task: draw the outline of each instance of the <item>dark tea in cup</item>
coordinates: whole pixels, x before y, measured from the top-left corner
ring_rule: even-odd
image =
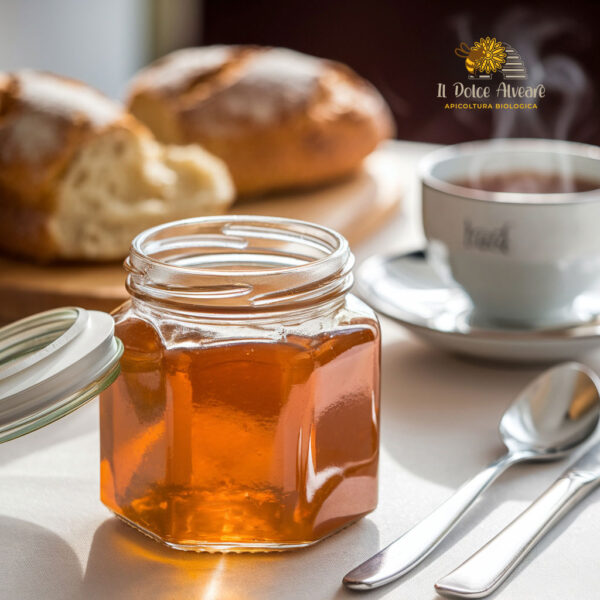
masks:
[[[574,176],[567,176],[561,173],[548,173],[532,171],[514,171],[491,174],[483,174],[454,181],[455,185],[475,189],[493,192],[502,192],[532,194],[574,193],[591,191],[600,188],[600,181]]]

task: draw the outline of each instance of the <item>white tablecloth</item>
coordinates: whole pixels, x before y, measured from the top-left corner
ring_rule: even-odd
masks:
[[[514,368],[468,362],[444,354],[409,337],[397,324],[383,319],[383,377],[380,503],[375,513],[310,549],[280,554],[244,555],[213,555],[175,552],[164,548],[117,521],[99,501],[99,443],[96,401],[45,429],[0,446],[0,598],[24,600],[114,599],[293,600],[355,599],[361,597],[340,587],[343,574],[425,516],[468,478],[503,451],[495,429],[501,414],[516,394],[540,369]],[[493,598],[504,600],[594,600],[599,597],[600,581],[597,546],[600,535],[600,493],[589,497],[538,545],[508,583]],[[485,495],[429,561],[401,581],[363,596],[370,599],[395,598],[434,600],[433,582],[456,566],[527,506],[566,467],[564,463],[513,466]],[[360,259],[373,252],[416,247],[421,242],[413,163],[428,148],[420,144],[397,144],[398,168],[407,173],[407,196],[403,212],[383,232],[357,250]],[[600,369],[600,356],[590,356],[589,365]]]

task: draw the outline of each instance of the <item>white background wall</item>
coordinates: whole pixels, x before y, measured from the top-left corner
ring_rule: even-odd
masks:
[[[122,98],[127,79],[151,58],[152,4],[151,0],[0,0],[0,70],[9,70],[25,67],[44,69],[81,79],[115,98]]]

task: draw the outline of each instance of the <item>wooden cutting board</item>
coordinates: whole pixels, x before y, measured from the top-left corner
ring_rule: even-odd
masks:
[[[371,235],[399,208],[402,192],[402,183],[399,179],[398,157],[389,145],[371,154],[365,162],[363,171],[351,179],[320,189],[237,202],[229,212],[237,214],[267,215],[300,219],[315,222],[332,228],[342,233],[353,246]],[[121,264],[39,266],[22,261],[0,258],[0,323],[7,323],[34,313],[56,307],[71,305],[106,311],[112,310],[128,297],[124,286],[125,274]]]

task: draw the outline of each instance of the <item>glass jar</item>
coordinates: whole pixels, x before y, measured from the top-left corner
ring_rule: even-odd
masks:
[[[254,216],[222,216],[179,221],[149,229],[134,240],[126,265],[131,298],[114,313],[116,334],[124,344],[120,377],[101,396],[101,499],[109,509],[142,532],[174,548],[211,551],[276,550],[310,545],[372,511],[376,507],[379,436],[379,377],[380,334],[377,319],[371,309],[348,292],[352,284],[353,257],[344,238],[330,229],[300,221]]]

